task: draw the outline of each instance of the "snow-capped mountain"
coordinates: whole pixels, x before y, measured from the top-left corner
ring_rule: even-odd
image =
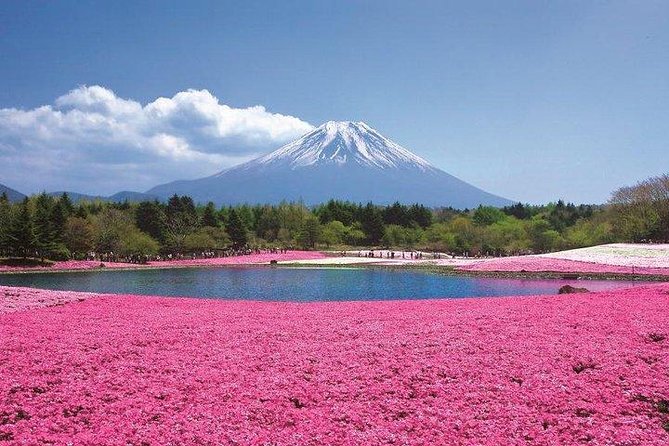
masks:
[[[341,122],[329,121],[311,132],[271,153],[246,164],[245,168],[250,168],[264,166],[288,166],[292,169],[317,165],[331,164],[342,165],[348,163],[384,169],[400,169],[413,168],[423,171],[427,171],[435,169],[428,162],[378,133],[363,122]]]
[[[405,203],[419,203],[432,206],[452,206],[458,208],[471,208],[480,204],[499,206],[510,204],[509,200],[488,193],[466,183],[433,166],[427,161],[385,137],[363,122],[340,122],[330,121],[292,142],[268,154],[202,179],[178,181],[155,187],[146,193],[165,198],[175,193],[189,195],[199,202],[212,201],[219,205],[245,203],[276,203],[283,200],[292,201],[302,200],[307,204],[316,204],[336,199],[383,204],[399,201]]]

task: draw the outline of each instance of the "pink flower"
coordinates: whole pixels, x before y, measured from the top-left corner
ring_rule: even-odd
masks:
[[[498,445],[517,444],[591,444],[666,445],[669,435],[663,428],[669,420],[660,403],[669,398],[669,381],[665,373],[669,364],[669,285],[663,284],[596,293],[552,296],[378,302],[280,303],[90,294],[1,287],[0,342],[0,444],[112,445],[123,444],[409,444]]]

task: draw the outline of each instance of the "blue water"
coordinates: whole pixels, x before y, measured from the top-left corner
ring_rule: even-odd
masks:
[[[242,267],[238,268],[220,268],[102,271],[59,273],[0,274],[0,285],[21,286],[51,289],[110,293],[276,301],[328,301],[450,298],[545,294],[556,294],[559,288],[566,284],[587,288],[592,291],[638,285],[639,282],[558,280],[554,279],[506,279],[447,276],[424,272],[375,269]]]

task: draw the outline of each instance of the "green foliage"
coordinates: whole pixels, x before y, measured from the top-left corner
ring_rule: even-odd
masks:
[[[121,243],[119,253],[122,256],[137,256],[141,257],[146,256],[151,256],[157,254],[159,250],[159,243],[148,235],[136,229],[133,229],[128,232],[123,234],[121,238]]]
[[[226,248],[230,243],[230,238],[224,229],[216,227],[204,226],[203,227],[185,237],[184,244],[184,249],[189,252],[205,251]]]
[[[494,224],[504,219],[506,215],[499,209],[494,207],[488,206],[479,206],[474,212],[472,217],[472,221],[479,226],[486,226]]]
[[[424,238],[426,245],[432,249],[442,252],[449,252],[454,251],[457,247],[455,235],[450,229],[450,225],[443,223],[436,223],[432,225],[425,231]]]
[[[132,231],[135,227],[132,220],[129,215],[120,210],[111,208],[107,208],[94,217],[92,221],[94,228],[94,245],[95,251],[102,253],[120,253],[123,247],[123,239],[126,234]]]
[[[301,247],[313,249],[320,240],[322,232],[322,228],[319,221],[317,217],[312,215],[307,217],[304,221],[301,229],[298,236],[298,242]]]
[[[518,204],[500,209],[484,206],[469,211],[444,208],[431,210],[419,204],[407,205],[397,202],[387,206],[355,203],[333,200],[310,209],[302,203],[225,207],[217,211],[213,203],[197,206],[190,197],[174,195],[167,202],[113,203],[98,201],[80,203],[75,207],[66,195],[56,198],[41,194],[14,205],[0,195],[0,254],[26,257],[36,255],[51,258],[84,257],[89,250],[114,256],[146,256],[158,253],[185,253],[235,248],[273,246],[301,246],[305,248],[382,245],[395,248],[431,250],[455,253],[507,255],[544,252],[619,241],[669,240],[669,176],[664,175],[615,191],[608,206],[576,205],[559,200],[544,206]]]
[[[341,222],[337,220],[333,220],[324,225],[322,231],[321,236],[321,240],[325,243],[327,247],[334,245],[343,244],[348,231],[346,226]]]
[[[247,230],[242,219],[236,209],[231,209],[229,212],[226,230],[230,238],[233,248],[241,248],[247,245],[248,241],[248,237]]]
[[[68,219],[65,224],[63,234],[63,241],[66,248],[77,257],[82,257],[87,253],[94,249],[94,237],[95,237],[93,224],[89,219],[73,216]]]
[[[477,250],[478,240],[478,230],[469,218],[462,216],[458,216],[449,223],[449,230],[454,236],[454,250],[460,253],[473,253]]]
[[[532,218],[532,213],[530,207],[522,204],[523,203],[516,203],[516,204],[502,208],[502,212],[503,212],[507,215],[512,216],[518,219],[523,220]]]
[[[13,219],[8,235],[9,242],[11,247],[10,252],[23,257],[27,257],[32,255],[38,247],[38,241],[35,232],[34,222],[28,198],[25,198],[21,204],[17,213]]]
[[[0,196],[0,254],[8,252],[11,246],[9,233],[12,220],[11,208],[7,194],[4,191]]]
[[[613,230],[617,237],[627,241],[632,241],[636,242],[646,240],[669,241],[669,174],[647,179],[634,186],[621,188],[614,192],[610,201],[613,217]]]
[[[138,229],[147,234],[156,240],[164,243],[167,231],[167,220],[164,207],[157,201],[147,202],[149,201],[140,203],[135,210],[135,223]]]
[[[384,234],[384,224],[381,210],[369,202],[361,214],[361,226],[362,230],[365,234],[367,242],[372,245],[378,245]]]
[[[187,196],[178,197],[175,193],[168,201],[165,211],[165,243],[170,251],[178,252],[184,250],[184,242],[187,235],[199,227],[199,218],[193,200]]]
[[[203,212],[202,223],[202,227],[218,227],[219,223],[215,206],[213,202],[208,202]]]

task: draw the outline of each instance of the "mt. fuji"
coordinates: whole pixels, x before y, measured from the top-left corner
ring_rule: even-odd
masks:
[[[177,181],[155,187],[146,193],[166,198],[174,194],[189,195],[197,202],[212,201],[218,205],[248,203],[277,203],[281,201],[302,201],[309,205],[322,203],[332,199],[387,204],[397,201],[408,204],[419,203],[430,206],[451,206],[455,208],[471,208],[480,205],[505,206],[513,202],[477,188],[435,167],[427,161],[383,136],[363,122],[338,122],[330,121],[292,142],[266,155],[202,179]]]

